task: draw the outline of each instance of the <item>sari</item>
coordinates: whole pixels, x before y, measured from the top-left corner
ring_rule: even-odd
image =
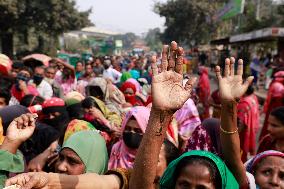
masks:
[[[252,94],[248,96],[244,96],[240,101],[237,107],[238,114],[237,112],[238,121],[242,123],[245,127],[239,134],[240,138],[240,146],[242,150],[242,158],[243,162],[247,161],[247,156],[249,152],[252,155],[254,155],[256,151],[256,138],[257,132],[259,128],[259,104],[256,95]]]
[[[115,143],[111,151],[110,158],[108,165],[109,170],[110,169],[123,168],[133,168],[134,160],[135,160],[135,156],[137,152],[137,149],[131,149],[127,147],[122,138],[116,143]],[[142,106],[136,106],[131,109],[126,115],[125,119],[123,120],[122,127],[122,132],[124,132],[125,127],[128,121],[131,117],[134,117],[138,123],[139,127],[142,131],[144,135],[147,125],[150,114],[150,109],[147,108]]]
[[[210,82],[208,74],[208,69],[204,67],[200,67],[200,70],[201,74],[198,83],[198,87],[197,94],[201,103],[203,107],[203,111],[200,116],[201,118],[201,120],[203,120],[209,117],[209,105],[210,87]]]

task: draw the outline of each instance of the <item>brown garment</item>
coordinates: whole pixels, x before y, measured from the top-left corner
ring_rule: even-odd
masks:
[[[129,189],[129,185],[131,173],[132,173],[132,169],[118,168],[116,169],[110,170],[106,172],[106,175],[110,175],[113,174],[119,177],[119,178],[121,182],[121,184],[120,189]]]

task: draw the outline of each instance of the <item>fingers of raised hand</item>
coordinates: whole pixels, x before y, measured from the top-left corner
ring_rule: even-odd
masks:
[[[238,75],[242,76],[243,74],[243,61],[244,60],[240,59],[238,61],[237,76]]]
[[[221,68],[218,66],[216,66],[215,71],[216,77],[219,79],[217,80],[221,80],[222,79],[221,72]]]
[[[161,69],[162,73],[163,71],[167,71],[168,63],[168,55],[169,47],[168,45],[164,45],[163,47],[162,54],[162,60]]]
[[[226,77],[230,75],[230,63],[231,63],[229,58],[226,58],[225,61],[225,65],[224,76]]]
[[[253,76],[249,76],[246,80],[243,85],[247,88],[249,87],[249,86],[253,81],[254,77]]]
[[[172,41],[171,44],[171,46],[169,50],[170,50],[169,54],[168,69],[169,70],[174,70],[175,66],[176,58],[176,52],[178,48],[177,43],[174,41]]]
[[[152,56],[151,59],[151,66],[153,75],[157,75],[158,73],[157,60],[156,56]]]
[[[233,76],[234,76],[234,68],[235,70],[234,66],[235,62],[235,58],[233,57],[231,57],[230,60],[230,75]]]
[[[29,114],[24,114],[14,120],[16,123],[18,129],[23,129],[29,126],[34,126],[35,124],[35,119],[37,118],[37,114],[33,114],[27,113]]]
[[[175,71],[180,74],[183,74],[182,65],[183,67],[183,61],[184,51],[182,47],[178,47],[177,51],[176,55],[177,53],[177,60],[175,66]]]

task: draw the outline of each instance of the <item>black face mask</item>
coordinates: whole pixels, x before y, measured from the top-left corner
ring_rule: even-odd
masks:
[[[42,76],[38,75],[34,75],[33,78],[33,82],[37,85],[38,85],[42,82],[43,78]]]
[[[134,149],[137,149],[139,146],[142,140],[143,136],[142,134],[129,132],[123,132],[123,140],[127,147]]]

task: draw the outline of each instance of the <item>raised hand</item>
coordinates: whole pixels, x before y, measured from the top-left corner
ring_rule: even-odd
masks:
[[[237,73],[235,76],[234,69],[235,58],[231,57],[230,59],[226,57],[225,64],[224,77],[221,76],[220,66],[217,66],[215,71],[219,82],[219,88],[220,96],[222,101],[238,101],[245,93],[252,82],[253,80],[253,76],[248,77],[246,81],[244,83],[242,78],[243,74],[243,60],[239,58],[238,63]]]
[[[159,110],[176,110],[182,107],[186,100],[190,97],[193,84],[196,80],[196,78],[192,78],[186,83],[185,87],[182,86],[182,82],[183,78],[182,73],[182,68],[184,52],[182,47],[178,47],[177,43],[173,41],[170,48],[166,44],[163,48],[162,56],[161,73],[158,73],[158,70],[156,57],[152,57],[152,70],[153,74],[152,85],[153,107]]]
[[[30,173],[26,173],[20,174],[7,180],[5,184],[7,186],[13,185],[16,184],[21,186],[21,189],[48,189],[48,178],[47,173],[41,172],[34,173],[32,172]]]
[[[27,113],[29,114],[24,114],[19,117],[14,119],[9,126],[7,130],[6,139],[10,142],[21,143],[31,137],[35,129],[35,123],[37,116],[38,118],[37,114],[33,114]]]

